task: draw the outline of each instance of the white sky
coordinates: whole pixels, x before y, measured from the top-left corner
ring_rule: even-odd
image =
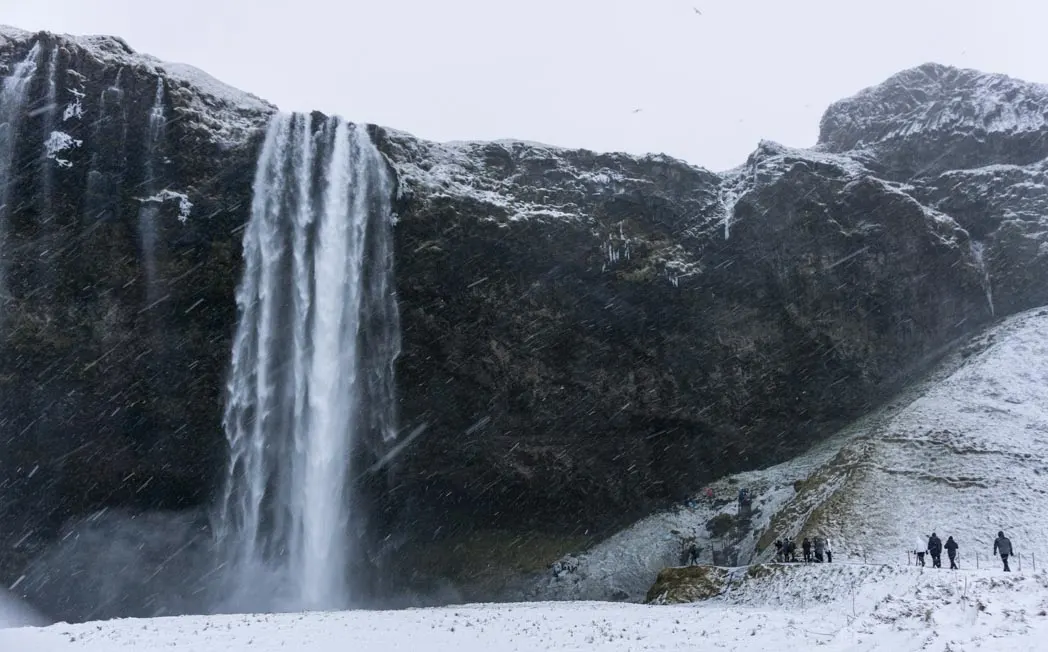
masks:
[[[819,118],[827,105],[906,68],[932,61],[1003,73],[1033,81],[1048,82],[1048,2],[1041,0],[716,0],[0,0],[0,22],[31,30],[118,34],[137,50],[199,67],[224,81],[265,98],[288,110],[317,110],[394,127],[435,140],[516,138],[601,150],[664,152],[716,170],[739,165],[762,137],[795,146],[809,146],[816,141]]]

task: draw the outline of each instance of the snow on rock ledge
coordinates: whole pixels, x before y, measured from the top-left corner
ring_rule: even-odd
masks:
[[[227,147],[242,145],[256,130],[263,128],[276,107],[252,94],[236,89],[190,65],[165,62],[153,56],[136,52],[122,38],[111,36],[95,36],[51,35],[45,32],[33,33],[0,24],[0,47],[23,43],[43,35],[56,39],[61,46],[80,50],[101,64],[118,67],[125,66],[138,69],[148,74],[165,77],[169,81],[174,109],[188,120],[207,132],[213,140]]]
[[[439,143],[418,139],[408,134],[390,129],[382,129],[388,154],[399,176],[401,196],[419,194],[430,198],[451,197],[469,199],[489,208],[491,219],[497,222],[525,220],[574,220],[593,223],[593,216],[587,205],[595,198],[609,197],[633,191],[655,189],[659,181],[649,171],[663,169],[670,179],[695,179],[695,185],[716,183],[717,177],[710,172],[664,155],[633,156],[619,153],[600,154],[584,150],[572,150],[532,142],[508,140]]]

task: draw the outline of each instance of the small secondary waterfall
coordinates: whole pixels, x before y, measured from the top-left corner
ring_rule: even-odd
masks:
[[[995,316],[995,312],[990,274],[985,259],[985,243],[972,240],[970,245],[973,258],[978,268],[982,274],[982,283],[987,300],[991,317]]]
[[[54,185],[53,164],[49,157],[48,142],[56,128],[57,108],[57,75],[59,47],[54,45],[48,58],[46,84],[46,91],[45,104],[42,108],[44,115],[44,128],[45,140],[41,149],[40,166],[40,181],[39,202],[41,222],[50,222],[53,216],[53,207]]]
[[[121,210],[120,198],[123,193],[123,186],[126,169],[127,125],[127,110],[125,93],[121,86],[123,68],[117,71],[113,84],[102,91],[98,104],[98,113],[93,122],[91,142],[92,151],[85,195],[85,216],[90,224],[99,219],[115,220],[120,216]]]
[[[143,163],[144,180],[142,186],[146,199],[141,205],[138,216],[138,228],[143,263],[146,279],[146,306],[152,306],[158,300],[156,282],[156,242],[157,238],[156,221],[160,205],[152,198],[161,189],[157,181],[158,169],[157,158],[166,133],[166,120],[164,108],[164,83],[162,77],[158,77],[153,105],[148,116],[144,158]]]
[[[283,114],[273,117],[257,165],[251,216],[243,237],[244,273],[237,294],[239,321],[234,340],[225,415],[230,461],[215,529],[231,585],[230,608],[275,610],[334,609],[347,606],[352,596],[347,568],[353,556],[354,522],[353,480],[362,470],[349,468],[353,451],[366,438],[391,438],[394,429],[393,362],[399,351],[399,330],[393,282],[391,184],[385,162],[364,129],[333,117],[315,125],[312,115]]]
[[[24,115],[24,110],[30,85],[37,69],[40,50],[39,44],[35,44],[24,59],[14,67],[10,75],[4,79],[0,91],[0,322],[4,316],[3,304],[7,298],[5,256],[7,229],[7,222],[10,211],[8,204],[11,194],[11,189],[15,181],[14,164],[18,135]]]

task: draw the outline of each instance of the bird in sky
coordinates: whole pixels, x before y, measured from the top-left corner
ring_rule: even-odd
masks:
[[[698,8],[694,7],[693,6],[693,10],[696,14],[701,15],[702,15],[702,13]]]
[[[632,111],[633,114],[635,114],[640,112],[644,109],[640,108],[637,108]]]

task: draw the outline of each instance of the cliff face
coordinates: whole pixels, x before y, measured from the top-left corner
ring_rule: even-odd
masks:
[[[992,318],[1048,301],[1045,169],[1048,144],[1043,87],[973,72],[926,65],[830,107],[816,149],[799,151],[764,142],[742,167],[721,176],[667,157],[604,154],[519,142],[436,144],[375,126],[371,133],[397,176],[396,266],[404,348],[397,367],[402,426],[427,428],[387,468],[364,481],[378,516],[375,558],[434,535],[481,526],[563,532],[610,528],[695,490],[712,477],[785,459],[871,406],[965,334]],[[0,179],[8,199],[0,214],[0,311],[0,535],[14,548],[2,570],[16,578],[29,541],[45,542],[66,519],[108,506],[151,509],[207,505],[225,453],[221,408],[235,314],[233,294],[240,272],[240,243],[261,135],[275,108],[193,70],[134,53],[118,39],[62,37],[5,30],[0,37],[2,73]],[[378,545],[394,529],[403,536]]]
[[[544,526],[600,527],[688,494],[706,479],[799,452],[849,416],[868,408],[887,389],[906,379],[927,355],[991,316],[969,237],[952,219],[923,205],[847,158],[763,145],[744,168],[724,179],[675,160],[604,155],[519,143],[431,145],[388,131],[382,144],[401,177],[397,263],[405,345],[400,367],[405,415],[429,423],[429,431],[404,458],[397,482],[408,495],[422,496],[477,519],[512,525],[532,517]]]
[[[907,192],[922,203],[954,218],[970,235],[980,252],[991,280],[995,307],[1003,315],[1048,302],[1048,289],[1042,281],[1048,271],[1048,232],[1045,228],[1048,205],[1048,85],[1030,83],[999,75],[928,64],[900,73],[881,84],[832,105],[822,119],[818,150],[841,153],[863,163],[873,174],[905,183]]]
[[[123,42],[110,38],[70,38],[6,31],[0,39],[0,60],[6,65],[2,111],[6,122],[0,155],[8,157],[2,182],[7,205],[0,211],[4,272],[0,277],[0,486],[5,538],[51,530],[70,516],[117,503],[143,508],[188,506],[208,500],[214,471],[222,458],[221,401],[235,307],[230,301],[241,263],[237,235],[248,214],[257,137],[273,108],[261,101],[225,87],[197,71],[134,54]]]

